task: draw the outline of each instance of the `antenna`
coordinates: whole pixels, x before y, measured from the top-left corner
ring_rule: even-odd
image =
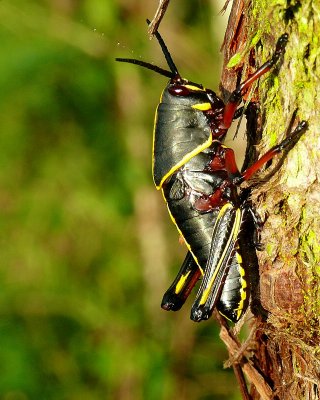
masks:
[[[155,34],[156,38],[158,41],[161,47],[163,53],[166,59],[168,65],[170,69],[174,75],[175,76],[179,75],[177,68],[174,63],[170,53],[163,39],[158,31],[156,31]],[[147,24],[150,25],[150,21],[151,20],[147,19]]]
[[[115,60],[119,62],[123,62],[130,63],[141,66],[148,69],[152,70],[160,74],[169,78],[173,79],[175,75],[170,71],[168,71],[160,67],[154,65],[150,63],[145,62],[141,60],[125,58],[116,58]]]
[[[179,80],[180,76],[168,49],[163,39],[157,30],[155,35],[160,45],[168,65],[171,71],[166,70],[162,68],[146,62],[141,60],[125,58],[116,58],[116,61],[121,62],[131,63],[154,71],[159,74],[167,77],[171,79],[178,78]],[[147,19],[147,24],[150,25],[150,20]]]

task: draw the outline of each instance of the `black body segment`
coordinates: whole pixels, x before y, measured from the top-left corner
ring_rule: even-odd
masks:
[[[192,105],[199,103],[201,99],[188,98],[188,101],[183,104],[179,103],[177,97],[170,94],[167,87],[162,96],[161,102],[158,107],[156,112],[153,143],[153,176],[156,187],[160,189],[165,179],[181,167],[192,157],[211,145],[212,139],[211,131],[206,118],[202,111],[191,107]]]

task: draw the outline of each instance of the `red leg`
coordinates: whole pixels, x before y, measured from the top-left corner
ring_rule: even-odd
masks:
[[[306,121],[301,121],[297,126],[291,133],[290,136],[285,139],[277,145],[272,148],[257,161],[251,166],[243,172],[240,179],[235,178],[236,183],[240,183],[240,182],[248,180],[265,164],[270,160],[277,154],[278,154],[293,144],[299,139],[303,132],[307,129],[308,125]]]
[[[240,173],[237,166],[235,158],[234,150],[224,145],[219,145],[221,146],[217,149],[215,154],[209,165],[212,172],[213,171],[218,171],[225,170],[232,175],[240,175]]]
[[[269,71],[275,64],[278,60],[283,53],[284,55],[286,45],[288,41],[288,34],[284,33],[278,40],[275,51],[271,59],[265,63],[253,74],[246,80],[238,85],[238,86],[231,95],[226,105],[225,106],[222,121],[220,127],[222,129],[228,129],[230,126],[234,117],[234,115],[245,91],[249,86],[261,76]]]
[[[226,148],[225,153],[225,167],[228,173],[232,176],[240,176],[240,173],[236,163],[234,151],[230,148]]]

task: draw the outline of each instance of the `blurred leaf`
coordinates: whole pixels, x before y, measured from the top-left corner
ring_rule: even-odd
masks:
[[[230,371],[221,374],[222,362],[226,355],[221,342],[215,343],[217,334],[213,321],[200,327],[188,321],[188,309],[178,314],[165,313],[153,304],[153,298],[159,304],[167,283],[166,267],[169,262],[176,271],[181,261],[181,251],[160,195],[154,191],[150,174],[152,130],[155,107],[165,82],[164,78],[131,66],[119,66],[113,61],[118,52],[130,58],[131,52],[150,61],[161,54],[155,42],[149,42],[144,18],[153,13],[153,4],[137,0],[115,2],[59,0],[41,1],[2,0],[0,4],[0,89],[1,124],[0,147],[0,284],[0,397],[7,400],[49,399],[158,399],[230,398],[234,380]],[[210,5],[203,3],[201,12],[195,13],[199,4],[190,5],[184,12],[177,2],[168,13],[167,36],[177,60],[185,62],[183,69],[212,81],[216,68],[207,63],[213,51],[209,40],[198,41],[207,28]],[[216,389],[214,373],[226,387],[226,395]],[[180,14],[187,26],[172,17]],[[208,378],[207,384],[203,384],[202,374]],[[158,200],[153,205],[151,192]]]

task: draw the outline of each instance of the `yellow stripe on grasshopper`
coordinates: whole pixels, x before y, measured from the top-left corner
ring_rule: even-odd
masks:
[[[190,274],[191,271],[190,271],[186,274],[181,276],[181,277],[175,287],[175,294],[179,294],[182,289],[183,288],[185,283],[187,279]]]
[[[190,90],[195,91],[201,91],[205,93],[207,91],[203,88],[201,88],[197,86],[187,84],[183,86]]]
[[[240,298],[239,304],[236,310],[237,312],[237,319],[240,319],[244,307],[244,303],[247,298],[247,294],[245,289],[247,288],[247,283],[245,279],[244,280],[245,275],[245,271],[239,262],[239,270],[241,278],[241,285],[240,294],[241,300]],[[242,262],[242,260],[240,254],[239,255],[239,256]]]
[[[211,109],[212,109],[211,104],[209,103],[199,103],[194,105],[193,104],[192,108],[202,111],[207,111]]]

